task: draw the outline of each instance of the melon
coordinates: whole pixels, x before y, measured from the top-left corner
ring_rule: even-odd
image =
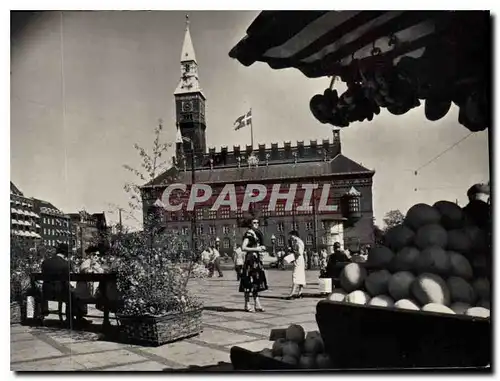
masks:
[[[465,313],[465,315],[470,316],[481,317],[486,318],[490,317],[490,312],[488,309],[481,307],[471,307],[473,308],[469,308]]]
[[[476,307],[482,307],[486,309],[491,310],[491,305],[490,301],[486,300],[480,300],[476,305]]]
[[[389,307],[393,307],[394,305],[394,300],[390,297],[386,295],[379,295],[374,297],[369,301],[368,305],[370,306]]]
[[[405,299],[410,297],[411,293],[411,286],[415,279],[415,277],[411,272],[401,271],[403,272],[398,272],[392,275],[389,281],[388,287],[389,295],[396,300]]]
[[[311,355],[302,355],[299,360],[298,364],[300,368],[305,369],[311,369],[315,368],[316,364],[316,361],[315,356]]]
[[[475,302],[476,298],[474,290],[472,286],[466,281],[462,278],[454,276],[452,276],[447,279],[447,283],[450,293],[451,300],[454,302],[461,302],[466,303],[471,305]]]
[[[422,307],[422,311],[431,312],[442,313],[451,314],[455,314],[455,312],[450,308],[441,304],[434,303],[431,303],[427,304]]]
[[[480,300],[490,300],[490,292],[491,288],[490,283],[488,279],[483,277],[480,277],[475,280],[472,285],[476,295]]]
[[[395,271],[410,271],[414,269],[416,261],[418,257],[420,252],[416,247],[409,246],[400,250],[396,255],[393,260],[391,264],[391,268]]]
[[[344,290],[340,289],[334,289],[331,294],[326,298],[331,301],[340,302],[344,301],[345,298],[347,294]]]
[[[429,273],[425,273],[418,276],[413,283],[411,287],[411,292],[417,300],[419,302],[423,305],[434,303],[445,305],[450,305],[450,293],[446,282],[438,275]]]
[[[441,216],[440,222],[447,230],[462,228],[464,220],[464,215],[463,211],[461,207],[455,203],[448,201],[438,201],[432,206],[437,210],[438,210]]]
[[[401,309],[414,310],[420,310],[420,309],[416,302],[413,301],[408,299],[402,299],[395,302],[394,307]]]
[[[412,244],[415,233],[410,228],[403,224],[401,224],[388,229],[384,237],[384,242],[386,246],[387,246],[395,252],[399,251],[403,248]]]
[[[267,348],[266,348],[261,351],[260,350],[260,354],[266,357],[272,358],[273,357],[273,353],[271,349]]]
[[[304,348],[304,353],[311,354],[315,355],[315,354],[323,352],[324,348],[324,345],[322,340],[321,337],[312,337],[314,338],[309,338],[305,340],[303,348]]]
[[[429,247],[421,251],[418,257],[415,262],[415,269],[420,273],[426,272],[439,274],[446,275],[450,273],[451,269],[451,264],[449,256],[445,250],[440,247],[433,246],[435,247]]]
[[[305,339],[307,340],[313,338],[317,338],[317,337],[321,338],[321,335],[319,331],[311,331],[307,332]]]
[[[298,361],[298,358],[291,356],[283,356],[281,360],[283,362],[292,365],[296,365]]]
[[[371,268],[388,269],[394,257],[394,253],[387,247],[383,246],[377,246],[370,250],[366,264]]]
[[[325,353],[321,353],[316,356],[316,366],[320,369],[329,369],[331,366],[331,360],[329,355]]]
[[[294,342],[298,344],[302,344],[304,342],[305,338],[305,332],[302,326],[296,324],[292,324],[287,328],[286,333],[286,340]]]
[[[301,351],[299,345],[295,342],[291,341],[287,341],[283,346],[282,349],[283,357],[289,356],[294,358],[299,359],[301,355]]]
[[[414,241],[417,248],[423,249],[435,246],[445,248],[447,244],[447,233],[445,229],[441,225],[435,224],[429,224],[431,225],[426,225],[417,230]]]
[[[392,275],[386,270],[380,270],[374,272],[367,276],[365,283],[365,287],[369,294],[373,296],[379,295],[387,293],[389,281]]]
[[[362,266],[357,263],[350,263],[345,266],[340,275],[340,283],[342,287],[346,292],[350,292],[359,289],[362,285],[366,277],[366,270]]]
[[[404,223],[409,227],[416,231],[423,226],[431,224],[437,224],[440,222],[441,216],[438,210],[429,205],[423,203],[419,203],[411,207],[408,211],[405,218]]]
[[[283,352],[283,346],[286,342],[287,341],[283,338],[279,338],[281,339],[277,339],[273,344],[272,348],[272,352],[274,356],[282,356]]]
[[[466,311],[472,306],[466,303],[458,302],[455,303],[454,303],[449,307],[457,314],[465,314]]]
[[[448,231],[448,235],[447,250],[454,251],[460,253],[469,253],[472,247],[472,242],[468,234],[466,234],[465,230],[461,229],[457,229]]]
[[[347,295],[344,301],[348,303],[364,305],[368,303],[370,299],[369,295],[363,291],[359,290],[356,290]]]
[[[473,277],[473,271],[471,266],[468,260],[462,255],[458,253],[451,251],[447,251],[450,261],[451,267],[450,271],[450,275],[457,276],[468,280]]]

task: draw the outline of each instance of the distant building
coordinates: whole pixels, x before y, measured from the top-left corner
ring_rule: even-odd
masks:
[[[107,242],[108,230],[105,215],[105,213],[98,213],[90,214],[84,210],[77,213],[72,213],[68,214],[70,221],[71,239],[70,246],[74,251],[78,251],[82,256],[88,248],[93,245],[104,244]]]
[[[365,244],[373,244],[373,219],[372,188],[374,171],[350,159],[342,153],[340,131],[334,129],[331,140],[311,140],[309,144],[299,141],[292,145],[289,140],[278,146],[277,142],[270,145],[260,144],[256,147],[249,145],[245,147],[235,146],[231,150],[226,146],[218,150],[209,147],[207,153],[206,140],[205,97],[199,82],[198,69],[188,25],[187,24],[181,58],[181,78],[174,94],[176,106],[177,130],[175,166],[142,187],[142,192],[145,223],[148,216],[155,216],[157,223],[176,230],[184,238],[183,249],[188,250],[191,245],[191,213],[184,210],[177,212],[166,212],[157,202],[174,174],[176,183],[191,184],[191,164],[194,156],[195,182],[212,185],[212,198],[196,209],[195,237],[209,236],[212,241],[219,236],[223,252],[230,252],[235,243],[241,243],[244,230],[239,223],[244,214],[241,210],[233,211],[224,206],[217,211],[210,210],[217,196],[226,184],[234,184],[239,208],[244,197],[246,184],[265,184],[269,195],[256,206],[264,223],[265,244],[270,245],[270,236],[275,235],[277,248],[284,248],[287,244],[287,234],[292,230],[298,230],[308,249],[331,248],[335,241],[350,249]],[[335,206],[335,211],[322,212],[315,209],[305,212],[295,207],[301,205],[304,192],[297,191],[296,203],[291,211],[286,211],[284,201],[278,204],[276,210],[266,210],[272,184],[280,184],[283,191],[292,184],[318,184],[319,189],[313,192],[312,198],[315,205],[320,202],[321,188],[325,185],[330,186],[327,204]],[[208,244],[197,239],[195,243],[198,247]],[[189,190],[179,197],[187,199]],[[355,202],[346,202],[352,195]]]
[[[40,216],[35,211],[35,203],[33,198],[25,197],[23,193],[10,181],[10,194],[11,216],[11,235],[25,240],[34,246],[40,243],[42,238],[40,234],[41,228],[40,223]]]
[[[70,221],[69,216],[65,215],[61,210],[56,207],[50,202],[38,199],[34,199],[35,203],[35,209],[40,216],[41,234],[44,244],[48,246],[55,247],[60,243],[71,244],[71,240]]]

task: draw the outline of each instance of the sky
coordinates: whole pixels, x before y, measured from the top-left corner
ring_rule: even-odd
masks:
[[[127,207],[128,196],[123,190],[123,184],[136,179],[122,167],[124,163],[140,168],[140,160],[133,146],[137,143],[147,149],[152,146],[154,128],[161,117],[166,131],[161,135],[165,142],[175,142],[174,91],[180,79],[180,57],[184,34],[186,12],[172,11],[139,12],[101,11],[97,12],[45,12],[32,21],[11,43],[11,105],[10,178],[26,196],[48,200],[67,214],[83,209],[93,213],[105,211],[109,221],[117,221],[116,206]],[[329,86],[329,78],[309,79],[296,69],[274,70],[261,63],[246,67],[228,56],[229,51],[246,33],[247,28],[259,13],[254,11],[189,11],[191,34],[198,63],[200,83],[206,96],[207,145],[215,147],[250,144],[250,131],[244,129],[233,131],[233,122],[252,107],[255,144],[290,141],[332,138],[332,126],[319,123],[309,111],[309,99]],[[458,123],[458,111],[455,107],[439,122],[427,121],[421,106],[399,117],[384,111],[370,122],[355,123],[341,131],[343,154],[375,172],[373,188],[373,204],[376,220],[379,224],[388,211],[398,209],[405,213],[414,203],[448,200],[466,204],[466,191],[473,183],[489,181],[488,132],[475,133],[428,165],[429,161],[469,134],[468,130]]]

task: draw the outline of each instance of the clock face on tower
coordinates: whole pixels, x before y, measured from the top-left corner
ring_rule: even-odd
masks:
[[[193,108],[192,102],[190,101],[183,101],[182,104],[182,111],[185,112],[191,112]]]

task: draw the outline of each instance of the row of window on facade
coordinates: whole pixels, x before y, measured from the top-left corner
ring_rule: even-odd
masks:
[[[68,231],[62,231],[57,229],[43,228],[43,233],[44,235],[61,236],[65,236],[70,234],[70,232]]]
[[[45,224],[58,226],[67,227],[68,229],[69,225],[69,221],[65,220],[55,219],[53,218],[43,217],[43,223]]]
[[[69,241],[67,240],[58,240],[48,239],[44,239],[43,241],[44,245],[50,246],[54,247],[61,243],[68,244],[69,244]]]
[[[223,225],[222,228],[222,234],[230,234],[235,232],[235,227],[231,228],[232,227],[228,225]],[[306,221],[304,225],[305,230],[310,231],[314,229],[314,225],[313,221]],[[285,223],[279,221],[276,225],[276,230],[279,232],[285,232]],[[209,225],[208,228],[208,234],[214,235],[217,234],[217,225]],[[203,225],[197,223],[196,230],[196,234],[200,235],[204,234],[205,230]],[[300,224],[297,222],[292,222],[290,225],[290,230],[300,230]],[[181,227],[179,233],[180,234],[185,235],[189,234],[190,228],[188,227]],[[323,221],[321,221],[321,229],[324,230],[326,229],[326,223]]]
[[[229,207],[223,207],[216,211],[212,210],[208,207],[204,208],[196,208],[196,217],[198,220],[205,219],[218,219],[240,218],[244,217],[245,213],[239,209],[236,211],[232,212]],[[268,210],[267,206],[260,207],[259,210],[262,216],[263,217],[272,216],[283,216],[296,214],[297,215],[305,215],[313,213],[312,209],[304,211],[296,210],[296,208],[301,205],[296,205],[290,210],[285,210],[285,204],[277,204],[274,213]],[[190,213],[186,213],[182,210],[178,212],[170,212],[170,214],[166,216],[170,221],[175,221],[190,220]]]

